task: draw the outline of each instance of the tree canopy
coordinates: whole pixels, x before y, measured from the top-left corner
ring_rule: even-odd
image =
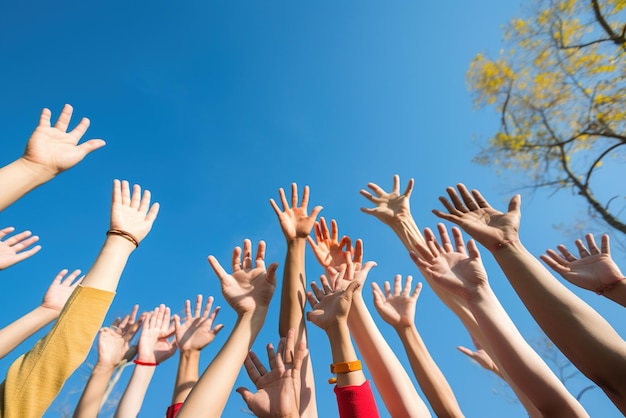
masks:
[[[594,193],[599,183],[594,181],[604,164],[623,157],[626,142],[626,5],[626,0],[534,0],[524,18],[515,18],[505,28],[506,46],[495,59],[479,52],[472,61],[467,74],[467,81],[478,107],[494,107],[501,116],[500,126],[476,159],[480,163],[527,172],[533,186],[573,190],[586,199],[592,211],[617,230],[626,233],[626,219],[620,219],[620,211],[625,205],[612,198],[600,197]],[[626,183],[618,181],[616,186],[621,187]]]

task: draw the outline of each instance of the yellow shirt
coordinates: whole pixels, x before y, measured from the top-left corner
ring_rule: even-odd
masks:
[[[0,418],[34,418],[41,417],[61,390],[65,382],[71,375],[86,359],[95,338],[103,322],[115,294],[104,290],[79,286],[70,297],[55,324],[48,334],[36,343],[30,351],[20,357],[10,366],[5,380],[0,387]]]

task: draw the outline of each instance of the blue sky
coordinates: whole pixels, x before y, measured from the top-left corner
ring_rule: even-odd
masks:
[[[202,368],[210,362],[234,324],[234,316],[220,295],[218,282],[205,259],[210,253],[227,262],[233,247],[247,238],[268,242],[267,260],[283,263],[285,247],[279,224],[267,200],[294,182],[311,186],[311,205],[324,205],[323,216],[338,219],[340,233],[365,240],[365,258],[379,262],[367,280],[383,283],[398,274],[418,274],[402,246],[389,229],[358,210],[369,203],[357,193],[371,181],[389,189],[393,174],[417,179],[412,202],[414,215],[420,227],[437,225],[431,212],[446,187],[461,181],[482,191],[492,205],[502,208],[524,179],[511,172],[500,176],[490,167],[479,167],[470,161],[497,126],[499,117],[490,111],[475,111],[463,77],[471,59],[478,52],[497,54],[501,47],[501,25],[520,12],[520,2],[477,1],[473,2],[287,2],[122,2],[33,2],[4,2],[0,7],[0,53],[3,58],[0,70],[0,118],[3,128],[1,165],[19,157],[43,107],[50,107],[55,118],[65,102],[74,105],[76,118],[87,115],[93,123],[86,137],[106,139],[107,146],[91,155],[80,165],[38,189],[1,214],[0,224],[40,234],[43,250],[33,258],[2,273],[6,291],[0,294],[5,325],[37,305],[55,274],[62,268],[89,268],[101,246],[108,223],[112,178],[127,179],[150,189],[162,208],[151,234],[129,261],[106,323],[138,303],[145,311],[165,302],[176,312],[198,293],[213,295],[223,308],[218,320],[227,326],[202,355]],[[426,286],[418,302],[416,324],[431,352],[448,379],[467,417],[525,417],[522,407],[499,394],[499,381],[457,352],[455,346],[472,344],[454,314],[450,313]],[[587,216],[582,201],[565,192],[555,195],[523,191],[522,238],[533,254],[577,238],[568,226]],[[326,382],[330,348],[323,334],[311,326],[320,416],[337,416],[334,394]],[[485,253],[492,286],[526,337],[535,338],[540,332],[496,266]],[[174,357],[157,370],[140,416],[160,416],[168,406],[178,359]],[[82,365],[46,415],[52,417],[74,408],[90,369]],[[624,333],[621,308],[590,293],[576,291]],[[588,392],[582,401],[592,416],[620,416],[598,389]],[[260,352],[268,341],[277,342],[278,291],[265,327],[254,346]],[[223,416],[244,417],[245,403],[233,392]],[[390,327],[379,321],[381,328],[405,365],[409,367],[400,343]],[[32,338],[0,363],[1,372],[36,340]],[[322,271],[307,249],[308,279],[316,279]],[[236,384],[252,387],[244,372]],[[117,390],[123,388],[130,373],[128,368]],[[624,266],[624,253],[617,253],[616,260]]]

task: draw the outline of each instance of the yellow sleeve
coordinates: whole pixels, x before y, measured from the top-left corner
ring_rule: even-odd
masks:
[[[18,358],[9,368],[5,381],[2,385],[2,418],[18,418],[41,417],[60,391],[66,381],[71,375],[85,360],[104,319],[115,294],[111,292],[93,288],[78,286],[66,304],[55,324],[48,334],[36,343],[32,350]]]

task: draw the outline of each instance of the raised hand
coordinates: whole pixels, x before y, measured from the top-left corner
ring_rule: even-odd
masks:
[[[264,260],[266,247],[264,241],[259,241],[254,268],[252,260],[251,240],[245,239],[243,247],[243,258],[241,247],[235,247],[232,258],[232,273],[228,274],[222,267],[215,257],[209,256],[208,261],[221,282],[222,292],[227,301],[239,315],[253,312],[258,308],[267,308],[270,302],[276,286],[276,271],[279,264],[273,263],[266,269]]]
[[[289,206],[283,188],[278,189],[283,208],[282,212],[274,200],[270,198],[270,203],[278,217],[283,232],[287,241],[291,241],[308,237],[315,222],[316,217],[322,209],[321,205],[314,207],[310,215],[307,215],[307,209],[309,197],[309,187],[305,186],[300,206],[298,208],[298,191],[296,183],[292,183],[292,198],[291,207]]]
[[[350,252],[346,252],[343,254],[344,258],[344,263],[341,269],[338,271],[333,268],[327,268],[327,271],[332,275],[326,278],[330,281],[330,286],[334,289],[346,289],[353,282],[357,282],[361,285],[364,283],[370,270],[377,265],[376,262],[370,261],[363,264],[360,262],[354,262]],[[360,295],[362,291],[362,286],[360,286],[356,289],[355,294]]]
[[[294,353],[295,337],[295,331],[292,327],[287,334],[287,338],[281,338],[276,353],[270,343],[267,348],[270,371],[266,369],[254,352],[250,351],[244,363],[248,375],[255,385],[257,392],[253,393],[243,386],[236,390],[242,397],[252,412],[260,418],[289,417],[299,417],[301,382],[301,368],[304,357],[308,354],[305,342],[301,341]],[[291,362],[286,359],[292,358]]]
[[[75,128],[68,132],[68,128],[73,110],[72,106],[66,104],[54,126],[50,123],[51,113],[50,109],[43,109],[39,123],[29,140],[22,158],[27,161],[43,169],[53,176],[72,167],[81,161],[89,153],[104,146],[105,142],[100,139],[91,139],[79,145],[78,143],[88,128],[90,123],[89,119],[83,118]]]
[[[472,337],[472,340],[477,351],[475,351],[463,346],[457,346],[457,348],[460,352],[464,354],[477,363],[485,369],[491,371],[497,375],[502,378],[502,375],[498,367],[491,357],[475,338]]]
[[[358,239],[353,250],[351,241],[349,237],[343,236],[339,241],[338,228],[335,219],[331,220],[331,231],[330,234],[325,219],[321,217],[319,222],[315,222],[315,241],[308,235],[307,239],[318,261],[330,276],[336,274],[336,272],[346,268],[346,252],[354,253],[354,257],[352,261],[356,264],[362,263],[363,252],[362,241]]]
[[[407,276],[404,287],[402,287],[402,275],[396,275],[394,282],[393,293],[390,284],[387,280],[384,285],[384,294],[376,283],[372,283],[374,303],[376,309],[384,321],[395,328],[402,327],[409,327],[414,324],[415,306],[421,290],[421,284],[419,282],[411,294],[412,276]]]
[[[326,277],[323,274],[320,278],[321,288],[314,282],[311,283],[312,292],[307,292],[307,298],[314,311],[307,312],[307,319],[325,331],[335,327],[340,323],[347,323],[347,318],[352,302],[353,295],[356,289],[362,285],[357,281],[352,281],[345,289],[339,288],[333,288]],[[342,271],[338,280],[341,280],[344,272]]]
[[[194,351],[200,351],[206,346],[211,343],[217,334],[224,326],[223,324],[212,326],[221,307],[217,307],[211,312],[213,301],[213,297],[209,297],[203,311],[202,308],[203,295],[198,295],[196,301],[195,310],[192,316],[191,307],[191,302],[187,299],[185,308],[186,314],[184,323],[181,323],[181,318],[177,315],[173,316],[175,328],[176,343],[181,352]]]
[[[392,190],[390,193],[385,192],[383,189],[374,183],[369,183],[368,186],[375,194],[375,196],[365,190],[359,191],[362,195],[377,206],[374,208],[361,208],[361,211],[374,216],[386,224],[389,225],[400,219],[411,217],[410,208],[410,198],[415,180],[410,179],[404,193],[400,195],[400,179],[398,175],[394,175],[394,182]]]
[[[565,279],[571,283],[581,288],[601,293],[614,285],[624,279],[622,272],[611,257],[610,252],[609,235],[603,234],[601,240],[601,249],[598,249],[593,234],[586,234],[587,248],[580,239],[574,241],[578,249],[580,258],[575,258],[563,244],[557,247],[561,255],[550,249],[547,250],[547,255],[539,256],[546,264],[558,273]]]
[[[481,288],[488,286],[487,274],[483,266],[477,246],[473,240],[468,241],[467,252],[463,242],[463,238],[458,228],[453,228],[454,248],[449,239],[446,228],[443,224],[438,224],[441,240],[441,245],[436,239],[432,231],[426,227],[424,234],[429,251],[419,249],[419,255],[411,252],[411,257],[421,270],[442,287],[466,300],[472,299]]]
[[[110,327],[104,327],[100,329],[98,343],[98,364],[114,368],[123,361],[129,362],[135,355],[137,351],[137,346],[130,347],[130,342],[136,334],[143,320],[143,316],[137,320],[138,305],[135,305],[131,313],[126,315],[122,318],[117,318]]]
[[[445,197],[438,198],[449,213],[433,210],[434,215],[458,225],[471,236],[490,250],[496,250],[507,243],[518,240],[518,234],[521,216],[520,208],[521,202],[521,195],[514,195],[509,204],[508,211],[504,213],[492,208],[489,204],[477,190],[470,191],[462,184],[457,184],[458,193],[453,187],[448,187],[446,190],[452,203]]]
[[[66,277],[65,277],[69,270],[65,269],[59,272],[48,289],[41,304],[41,307],[49,309],[59,314],[67,301],[77,286],[83,281],[83,277],[77,280],[75,280],[79,275],[81,271],[80,270],[76,270]]]
[[[142,196],[140,185],[134,185],[132,195],[131,194],[129,183],[125,180],[120,182],[117,178],[114,182],[112,202],[110,228],[113,230],[119,230],[131,235],[138,243],[142,241],[152,228],[153,223],[157,216],[159,209],[159,204],[155,203],[150,207],[151,193],[145,189]]]
[[[168,340],[175,332],[174,327],[170,325],[170,308],[162,304],[161,305],[145,315],[138,345],[137,361],[143,363],[160,363],[171,357],[176,352],[176,340],[172,341]]]
[[[39,244],[31,248],[27,248],[29,247],[39,240],[39,236],[32,236],[31,231],[24,231],[0,242],[0,270],[5,269],[35,254],[42,248]],[[7,227],[0,230],[0,239],[4,238],[16,229],[12,227]]]

